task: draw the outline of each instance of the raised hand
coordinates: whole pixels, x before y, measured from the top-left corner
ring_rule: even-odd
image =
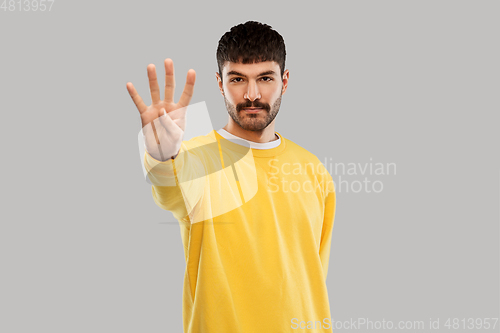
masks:
[[[175,82],[173,61],[170,59],[165,59],[165,88],[164,99],[161,101],[159,87],[156,74],[155,66],[151,64],[147,66],[147,70],[152,101],[151,105],[147,106],[139,95],[131,82],[127,82],[127,89],[140,114],[145,141],[146,149],[151,156],[157,160],[164,161],[176,156],[179,151],[182,141],[186,125],[186,111],[193,94],[196,75],[195,71],[191,69],[188,71],[186,81],[182,95],[177,103],[173,102],[175,87]]]

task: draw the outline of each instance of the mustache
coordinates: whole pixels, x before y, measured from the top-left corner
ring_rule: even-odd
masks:
[[[247,100],[249,101],[243,102],[245,103],[240,103],[236,105],[236,109],[238,112],[242,110],[244,108],[261,108],[267,111],[268,113],[270,110],[270,105],[266,103],[264,103],[257,101],[252,101],[254,102]]]

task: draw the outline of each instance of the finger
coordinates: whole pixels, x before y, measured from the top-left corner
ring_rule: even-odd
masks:
[[[161,123],[167,131],[169,133],[175,133],[180,130],[179,129],[179,128],[168,114],[168,113],[165,112],[165,109],[161,109],[162,115],[159,119]]]
[[[128,82],[126,86],[127,86],[127,88],[128,92],[140,113],[141,114],[146,111],[147,107],[131,82]]]
[[[147,69],[149,81],[151,96],[152,100],[152,104],[156,104],[160,102],[160,95],[155,66],[151,64],[147,66]]]
[[[165,59],[165,97],[164,101],[168,103],[173,103],[175,87],[175,79],[173,61],[170,59]]]
[[[188,106],[191,99],[193,95],[196,76],[196,72],[192,69],[191,68],[188,72],[184,89],[179,101],[179,106],[184,107]]]

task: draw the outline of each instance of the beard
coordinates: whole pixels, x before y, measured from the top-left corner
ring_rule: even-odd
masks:
[[[232,104],[224,97],[226,107],[229,114],[235,123],[245,130],[254,131],[260,131],[266,128],[276,117],[279,111],[282,96],[280,95],[271,107],[268,103],[263,103],[256,100],[252,102],[248,100],[246,102],[237,104],[236,106]],[[264,111],[254,114],[248,114],[241,110],[249,107],[262,108]]]

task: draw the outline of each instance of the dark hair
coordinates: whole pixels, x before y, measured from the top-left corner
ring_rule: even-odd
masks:
[[[219,73],[222,79],[222,71],[225,61],[247,64],[265,61],[274,61],[279,64],[282,77],[284,73],[286,53],[283,37],[269,25],[253,21],[247,21],[246,23],[237,25],[233,27],[220,38],[216,54]]]

